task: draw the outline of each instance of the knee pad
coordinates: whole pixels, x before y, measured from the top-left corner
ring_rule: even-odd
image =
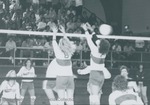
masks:
[[[91,95],[89,96],[90,104],[93,104],[100,105],[100,100],[99,95]]]
[[[50,105],[58,105],[58,102],[56,101],[49,101],[50,103]]]
[[[24,96],[20,96],[19,104],[20,103],[22,103],[24,99]]]
[[[74,101],[73,100],[69,100],[65,102],[67,103],[65,104],[70,105],[74,105]]]
[[[31,96],[30,98],[32,102],[35,101],[36,97],[37,96]]]
[[[57,103],[59,105],[64,105],[64,101],[58,100]]]

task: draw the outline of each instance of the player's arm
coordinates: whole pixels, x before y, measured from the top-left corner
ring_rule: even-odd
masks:
[[[108,102],[109,100],[109,105],[116,105],[114,97],[111,93],[109,96]]]
[[[80,68],[77,72],[78,72],[78,74],[82,75],[89,74],[91,70],[88,65],[87,67],[81,70]]]
[[[86,35],[88,36],[86,37],[88,45],[91,51],[94,51],[96,48],[97,50],[97,48],[93,42],[92,39],[92,35],[89,34],[87,24],[82,24],[81,26],[84,30]]]

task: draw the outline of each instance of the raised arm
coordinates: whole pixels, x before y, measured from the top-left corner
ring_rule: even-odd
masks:
[[[84,30],[86,35],[88,36],[86,37],[88,45],[91,51],[95,51],[96,48],[97,50],[97,48],[93,42],[92,39],[92,35],[89,34],[88,30],[90,26],[89,26],[86,24],[82,24],[81,26]]]
[[[61,52],[57,42],[56,41],[56,35],[58,31],[58,29],[56,25],[54,25],[51,27],[53,32],[53,36],[52,40],[53,38],[52,43],[54,51],[56,57],[59,56],[59,55]]]

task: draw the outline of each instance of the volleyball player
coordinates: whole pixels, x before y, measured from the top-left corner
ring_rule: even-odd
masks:
[[[28,90],[30,97],[30,104],[33,105],[34,105],[35,99],[36,99],[34,85],[32,78],[31,80],[27,79],[29,80],[25,79],[23,79],[21,85],[21,100],[23,101],[26,91]],[[22,66],[17,75],[19,77],[36,77],[35,70],[33,66],[32,67],[32,63],[31,59],[26,59],[24,63],[24,66]]]
[[[57,69],[55,65],[56,60],[55,62],[56,59],[53,59],[49,65],[46,72],[46,77],[48,78],[52,78],[52,80],[44,80],[43,84],[43,88],[49,100],[50,105],[57,105],[57,98],[55,96],[54,91],[57,92],[55,89],[56,89],[56,83]]]
[[[105,39],[99,39],[95,40],[95,42],[92,41],[92,36],[90,35],[89,34],[88,30],[89,28],[92,32],[91,28],[92,29],[90,25],[88,24],[83,24],[82,27],[84,30],[86,35],[88,35],[86,38],[91,51],[90,66],[89,66],[86,68],[82,70],[79,69],[78,71],[79,75],[80,73],[81,75],[90,73],[89,81],[87,87],[87,89],[90,95],[89,97],[90,105],[100,105],[100,100],[102,92],[102,88],[104,81],[105,78],[107,78],[107,79],[111,77],[111,75],[107,69],[105,67],[105,63],[104,65],[105,58],[108,52],[110,47],[110,43]]]
[[[134,80],[128,76],[129,68],[128,70],[127,66],[122,65],[120,68],[120,75],[124,76],[128,81],[128,87],[132,89],[134,91],[138,93],[139,92],[138,87],[136,81],[132,81]]]
[[[117,75],[114,79],[112,85],[112,90],[113,90],[111,94],[109,96],[109,105],[144,105],[141,99],[136,92],[135,93],[132,89],[128,88],[128,83],[127,79],[123,76],[121,75]]]
[[[3,92],[2,96],[1,105],[19,105],[20,95],[20,87],[18,83],[19,82],[15,82],[17,81],[13,79],[6,79],[8,80],[4,80],[1,84],[0,89],[0,93]],[[10,70],[6,75],[6,77],[16,77],[16,73],[15,70]]]
[[[59,45],[56,41],[56,35],[58,31],[58,29],[55,25],[52,27],[53,33],[53,39],[52,43],[54,50],[55,57],[56,57],[54,61],[53,59],[53,67],[54,65],[57,73],[56,82],[56,87],[58,95],[58,105],[64,105],[64,103],[65,101],[67,105],[74,105],[74,76],[72,70],[72,65],[71,58],[73,54],[75,51],[75,47],[67,37],[65,34],[65,28],[63,26],[59,26],[59,30],[63,33],[64,37],[59,40]],[[67,98],[65,98],[65,91],[67,95]]]

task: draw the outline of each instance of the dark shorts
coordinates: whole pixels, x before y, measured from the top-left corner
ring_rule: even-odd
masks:
[[[57,76],[56,81],[56,88],[59,89],[74,89],[75,86],[74,81],[74,76]]]
[[[104,83],[104,76],[103,71],[94,71],[94,70],[90,72],[89,82],[88,83],[90,84],[99,86],[101,89]]]
[[[17,100],[13,99],[2,98],[2,103],[0,105],[17,105],[16,102],[16,101]]]
[[[46,89],[53,89],[56,85],[56,80],[48,80],[46,84]]]
[[[22,82],[21,85],[21,89],[26,89],[24,90],[30,89],[30,90],[34,89],[34,83],[32,82]]]

